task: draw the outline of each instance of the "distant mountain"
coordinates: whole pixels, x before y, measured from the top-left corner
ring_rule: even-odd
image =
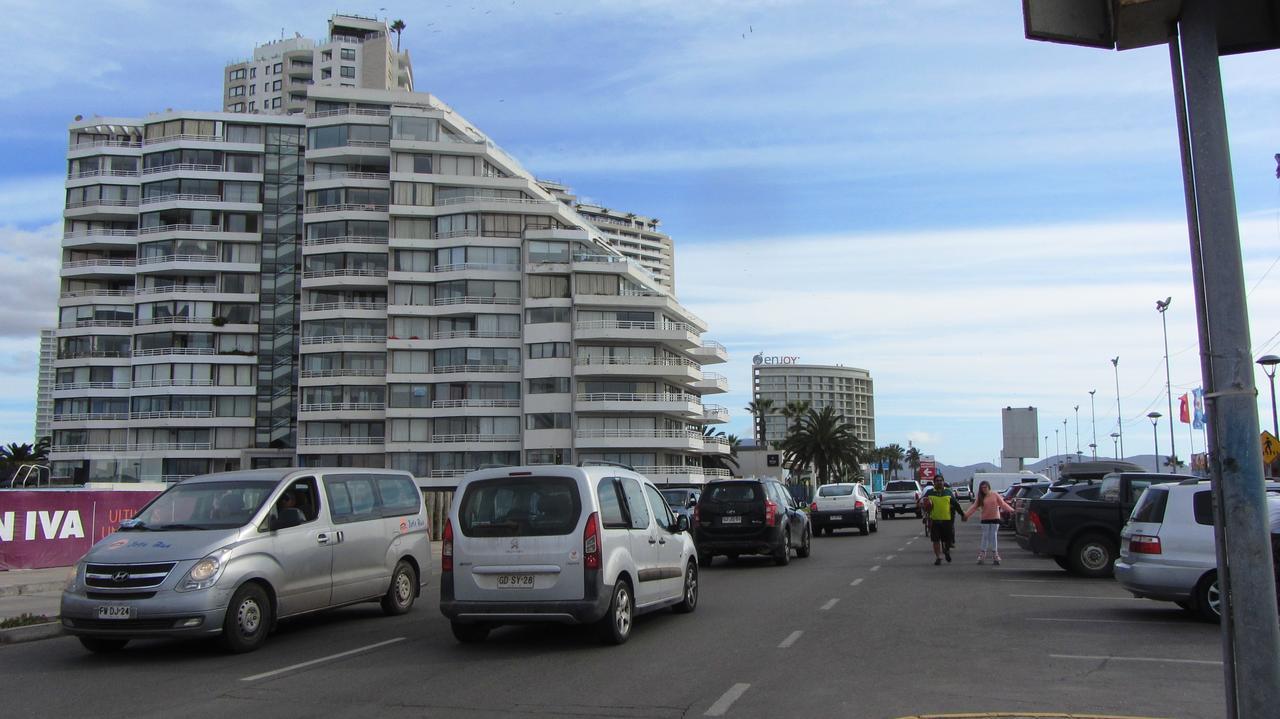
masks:
[[[988,461],[966,466],[955,466],[939,463],[937,467],[939,472],[943,474],[948,483],[968,482],[976,472],[1000,472],[1000,468]],[[1077,456],[1073,455],[1058,455],[1024,466],[1027,470],[1043,474],[1051,478],[1054,478],[1054,469],[1058,464],[1078,461]],[[1146,468],[1150,471],[1168,472],[1169,468],[1162,465],[1155,471],[1155,455],[1138,455],[1125,458],[1125,460]],[[1184,465],[1178,469],[1178,473],[1191,474],[1189,468]],[[1099,456],[1096,461],[1105,461],[1113,458]],[[1083,461],[1095,461],[1090,457],[1085,457]]]
[[[966,466],[955,466],[937,463],[937,471],[943,475],[945,480],[950,484],[965,483],[977,472],[986,472],[999,471],[998,467],[989,462],[984,462]]]

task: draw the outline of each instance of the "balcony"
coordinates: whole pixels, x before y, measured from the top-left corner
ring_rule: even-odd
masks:
[[[720,423],[728,422],[730,418],[729,411],[726,407],[712,404],[703,404],[703,415],[700,421],[705,424]]]
[[[347,244],[352,245],[360,245],[387,246],[389,241],[387,237],[353,236],[335,236],[337,237],[313,238],[307,238],[303,240],[303,247],[316,247]]]
[[[97,328],[113,327],[126,328],[134,326],[134,321],[130,319],[100,320],[84,319],[59,323],[58,329]]]
[[[727,437],[721,436],[703,436],[703,453],[715,455],[729,455],[732,451],[731,446]]]
[[[300,379],[322,379],[355,377],[364,378],[382,378],[386,376],[387,372],[385,368],[367,369],[343,368],[310,370],[300,370]]]
[[[216,285],[208,285],[204,284],[196,285],[173,285],[157,286],[137,288],[134,292],[137,296],[146,296],[160,294],[203,294],[216,293],[219,291]],[[240,294],[238,293],[227,293],[230,294]],[[258,294],[256,292],[248,294]]]
[[[345,108],[325,111],[306,113],[307,119],[318,119],[346,115],[350,115],[376,117],[387,117],[391,114],[389,110],[369,109],[359,109]],[[360,40],[352,40],[356,43]]]
[[[222,261],[217,255],[168,254],[170,255],[161,255],[145,256],[140,258],[135,262],[139,266],[167,263],[214,263]]]
[[[346,172],[340,171],[320,174],[313,174],[306,177],[307,183],[342,180],[361,180],[385,182],[390,180],[390,173]]]
[[[136,261],[132,258],[93,258],[89,259],[64,262],[62,266],[61,276],[68,277],[106,276],[111,277],[130,276],[135,272]]]
[[[184,134],[176,134],[153,138],[145,138],[144,145],[149,147],[155,145],[173,142],[187,141],[198,142],[211,142],[220,143],[224,141],[223,137],[216,135]]]
[[[495,297],[473,296],[463,296],[461,297],[451,297],[435,298],[431,300],[431,306],[478,305],[498,305],[517,306],[521,304],[521,299],[516,297]]]
[[[702,409],[700,400],[696,395],[677,393],[581,393],[576,395],[577,410],[581,412],[640,412],[673,414],[690,417],[701,417]]]
[[[385,287],[387,275],[387,269],[349,269],[318,270],[306,271],[302,273],[302,284],[303,288],[328,287]]]
[[[139,204],[146,205],[164,203],[214,203],[224,201],[221,195],[194,194],[173,193],[169,194],[144,197]]]
[[[552,200],[548,200],[532,198],[511,198],[480,195],[465,195],[437,200],[434,204],[439,207],[476,203],[501,205],[509,207],[514,206],[535,207],[559,204]]]
[[[299,447],[325,447],[376,448],[380,451],[385,439],[381,436],[369,437],[332,436],[334,437],[304,437],[299,439],[298,443]]]
[[[385,402],[337,402],[335,403],[303,403],[299,405],[299,412],[381,412],[386,410]]]
[[[673,450],[696,451],[703,449],[703,434],[695,430],[667,429],[589,429],[575,431],[576,446],[580,449],[595,449],[614,448],[625,449],[656,448]]]
[[[132,353],[132,357],[182,356],[213,356],[218,354],[217,350],[211,347],[159,347],[161,348],[141,349],[135,349]]]
[[[516,272],[520,271],[520,266],[516,264],[471,263],[456,263],[445,265],[436,265],[431,268],[431,272],[436,273],[470,271]]]
[[[723,344],[712,340],[701,340],[700,345],[687,349],[688,353],[702,363],[707,364],[723,363],[728,361],[728,355],[727,350]]]
[[[430,339],[435,340],[468,339],[520,339],[521,335],[520,331],[493,331],[471,330],[456,330],[454,331],[438,331],[430,333]]]
[[[368,212],[386,214],[390,206],[381,204],[355,204],[346,203],[339,204],[316,206],[308,206],[304,209],[306,214],[319,214],[341,212]]]
[[[209,419],[215,417],[214,411],[205,410],[203,411],[197,410],[167,410],[165,411],[139,411],[129,413],[129,419],[134,420],[159,420],[182,419]]]
[[[429,406],[434,409],[479,408],[520,408],[520,400],[514,399],[459,399],[455,400],[433,400]]]
[[[89,170],[73,173],[69,172],[67,176],[68,180],[74,180],[105,177],[120,177],[135,178],[140,176],[139,170],[117,170],[99,169],[97,170]]]
[[[322,336],[305,337],[301,338],[300,342],[302,346],[339,344],[385,345],[386,339],[385,337],[371,335],[328,335]]]
[[[176,163],[145,168],[140,172],[143,176],[156,174],[160,174],[174,172],[185,173],[210,173],[233,172],[233,170],[225,169],[222,165],[182,163]],[[243,173],[256,175],[261,173]]]
[[[387,306],[386,302],[361,302],[348,301],[344,302],[313,303],[305,304],[300,307],[302,312],[352,311],[386,312]]]
[[[126,390],[131,388],[132,384],[130,381],[122,381],[118,382],[82,382],[58,383],[54,385],[53,391],[58,392],[62,391],[89,390]]]
[[[704,372],[701,379],[695,381],[692,386],[704,394],[713,394],[724,393],[729,391],[728,379],[724,375],[717,373]]]
[[[97,140],[88,142],[74,143],[69,144],[69,151],[103,148],[141,148],[142,144],[140,140],[127,141],[119,140]]]
[[[161,225],[139,228],[138,235],[146,235],[166,233],[222,233],[222,228],[218,225],[213,225],[180,223],[174,224]]]
[[[695,485],[702,484],[709,479],[730,477],[732,473],[722,469],[705,469],[699,466],[685,465],[643,465],[634,467],[636,471],[645,476],[659,486],[668,484],[685,485]]]
[[[627,376],[656,377],[693,382],[701,376],[700,364],[684,358],[634,359],[623,357],[577,357],[574,362],[575,374],[585,376]]]
[[[129,420],[129,412],[115,413],[100,413],[80,413],[54,414],[52,421],[56,423],[69,422],[121,421]]]
[[[130,302],[135,293],[133,289],[118,290],[112,289],[85,289],[87,290],[65,291],[59,294],[60,299],[82,299],[105,298],[123,298],[126,303]]]
[[[699,346],[699,340],[696,328],[685,323],[674,322],[621,321],[607,320],[593,320],[575,322],[575,340],[624,340],[653,342],[658,341],[680,349],[688,349]]]

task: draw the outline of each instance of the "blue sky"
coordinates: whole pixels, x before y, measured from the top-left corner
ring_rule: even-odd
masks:
[[[1120,356],[1120,400],[1129,455],[1152,451],[1148,410],[1166,410],[1158,299],[1174,297],[1168,317],[1174,395],[1200,384],[1189,264],[1167,53],[1162,47],[1118,53],[1025,41],[1019,3],[984,0],[847,0],[803,2],[776,0],[458,0],[426,4],[385,0],[339,7],[342,11],[404,19],[418,89],[440,96],[540,176],[562,180],[593,202],[659,217],[677,242],[677,294],[730,350],[733,360],[723,368],[735,390],[721,399],[736,415],[727,430],[746,436],[751,356],[759,351],[870,369],[876,382],[877,443],[912,441],[950,465],[992,460],[999,454],[1001,406],[1039,406],[1042,436],[1068,420],[1068,450],[1075,451],[1075,405],[1081,405],[1081,445],[1091,440],[1088,390],[1097,389],[1097,433],[1104,450],[1116,425],[1115,382],[1109,357]],[[30,441],[38,328],[54,323],[66,124],[76,115],[137,116],[167,108],[218,109],[222,66],[283,33],[321,36],[330,9],[299,2],[213,1],[197,12],[182,4],[131,0],[111,4],[9,0],[12,79],[0,88],[0,371],[0,441]],[[1275,52],[1223,59],[1223,70],[1256,357],[1280,346],[1280,318],[1266,310],[1280,301],[1280,184],[1274,176],[1280,81]],[[1260,375],[1264,424],[1271,418],[1264,378]],[[1179,454],[1186,456],[1187,428],[1178,426]]]

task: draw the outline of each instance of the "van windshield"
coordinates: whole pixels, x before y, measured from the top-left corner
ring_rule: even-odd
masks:
[[[576,528],[581,511],[581,504],[576,481],[565,477],[540,477],[520,476],[477,481],[467,487],[458,510],[459,528],[463,535],[470,537],[506,537],[555,536],[568,534]]]
[[[121,530],[209,530],[241,527],[255,515],[278,484],[273,481],[227,481],[221,482],[182,483],[174,486],[156,498],[129,521],[121,525]]]

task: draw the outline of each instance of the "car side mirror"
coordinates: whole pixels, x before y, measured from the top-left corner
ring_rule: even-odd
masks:
[[[278,510],[278,514],[269,518],[268,523],[268,529],[271,531],[277,531],[301,525],[306,521],[305,516],[300,508],[292,507]]]
[[[676,516],[674,529],[675,533],[681,533],[689,531],[689,518],[685,515],[681,514]]]

